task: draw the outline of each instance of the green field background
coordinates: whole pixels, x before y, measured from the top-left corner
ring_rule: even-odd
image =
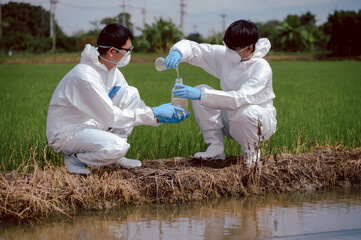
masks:
[[[355,61],[301,61],[279,62],[270,62],[273,72],[273,86],[276,97],[273,102],[277,110],[277,118],[278,122],[277,131],[262,147],[262,154],[289,153],[299,153],[307,151],[317,145],[342,145],[353,148],[361,146],[361,62]],[[25,171],[29,165],[37,164],[43,166],[45,162],[49,162],[57,166],[62,164],[63,156],[54,152],[47,147],[45,134],[47,110],[52,93],[63,76],[72,68],[74,64],[32,65],[0,65],[0,102],[1,106],[0,127],[0,171],[14,170]],[[189,102],[191,117],[179,124],[165,124],[159,127],[137,126],[127,141],[132,145],[126,157],[142,160],[166,158],[177,156],[189,157],[198,151],[207,149],[192,113],[191,102]],[[170,92],[177,76],[175,70],[169,70],[161,72],[156,71],[153,63],[132,63],[125,68],[120,69],[125,76],[129,84],[138,88],[142,98],[148,106],[156,106],[170,101]],[[201,69],[187,64],[181,64],[179,70],[185,84],[193,86],[204,83],[219,89],[219,80],[206,73]],[[241,148],[234,140],[225,139],[226,155],[241,155]]]

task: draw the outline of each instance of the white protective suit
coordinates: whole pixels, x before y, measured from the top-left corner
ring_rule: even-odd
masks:
[[[259,137],[257,134],[258,130],[258,122],[260,121],[262,126],[261,129],[263,140],[269,139],[276,131],[276,110],[273,105],[273,100],[275,96],[272,86],[272,71],[267,61],[263,59],[270,49],[271,45],[268,39],[262,38],[257,42],[254,54],[249,60],[235,63],[226,58],[226,47],[221,45],[199,44],[195,42],[187,40],[183,40],[175,44],[170,51],[177,50],[182,54],[181,62],[187,62],[193,65],[198,66],[215,77],[220,79],[220,84],[223,91],[216,90],[206,85],[197,86],[201,91],[201,99],[192,101],[193,108],[196,120],[203,134],[204,139],[206,143],[217,146],[219,153],[224,152],[223,139],[223,134],[236,140],[241,145],[243,153],[249,153],[254,151],[254,146],[258,143]]]
[[[146,106],[140,98],[138,90],[136,88],[129,86],[124,77],[117,67],[109,70],[103,64],[98,61],[99,54],[97,49],[87,44],[83,52],[80,63],[71,70],[60,82],[52,96],[48,111],[46,134],[49,146],[58,152],[68,155],[76,153],[78,159],[86,164],[93,166],[101,166],[111,164],[122,158],[127,152],[130,146],[127,142],[127,138],[131,133],[134,126],[141,125],[149,125],[156,126],[160,125],[157,121],[151,108]]]

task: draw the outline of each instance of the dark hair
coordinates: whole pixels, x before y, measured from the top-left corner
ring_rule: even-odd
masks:
[[[117,23],[111,23],[103,28],[98,38],[97,43],[98,46],[108,46],[115,47],[119,49],[126,44],[127,40],[129,39],[133,41],[134,37],[130,30],[122,25]],[[98,50],[99,54],[103,54],[107,52],[110,48],[104,48],[98,47]]]
[[[257,26],[252,22],[244,20],[239,20],[237,21],[232,23],[227,29],[224,36],[223,40],[227,47],[228,47],[233,50],[234,50],[245,47],[251,45],[253,45],[253,51],[255,50],[255,46],[254,46],[257,42],[259,38],[259,35]]]

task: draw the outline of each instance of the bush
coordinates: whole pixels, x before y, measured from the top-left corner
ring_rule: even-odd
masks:
[[[325,31],[330,35],[330,40],[328,46],[329,50],[331,50],[334,55],[341,56],[357,56],[361,55],[361,44],[360,46],[361,39],[361,35],[359,34],[361,31],[361,9],[358,13],[354,11],[335,11],[334,15],[329,15],[328,22],[325,27]]]

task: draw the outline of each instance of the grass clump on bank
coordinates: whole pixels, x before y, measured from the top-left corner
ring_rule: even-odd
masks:
[[[285,154],[261,157],[262,165],[251,169],[245,165],[241,156],[230,156],[223,161],[180,158],[145,161],[142,167],[130,170],[126,170],[118,168],[100,168],[92,170],[92,174],[86,177],[68,174],[65,167],[55,167],[48,164],[44,170],[39,169],[35,163],[33,174],[19,174],[15,172],[0,173],[0,220],[30,221],[49,216],[57,212],[70,216],[80,209],[108,209],[133,204],[161,202],[181,203],[196,200],[201,200],[222,197],[235,197],[275,192],[309,191],[329,188],[360,186],[361,180],[361,148],[355,149],[348,149],[341,147],[323,147],[315,149],[311,152],[298,155]]]

